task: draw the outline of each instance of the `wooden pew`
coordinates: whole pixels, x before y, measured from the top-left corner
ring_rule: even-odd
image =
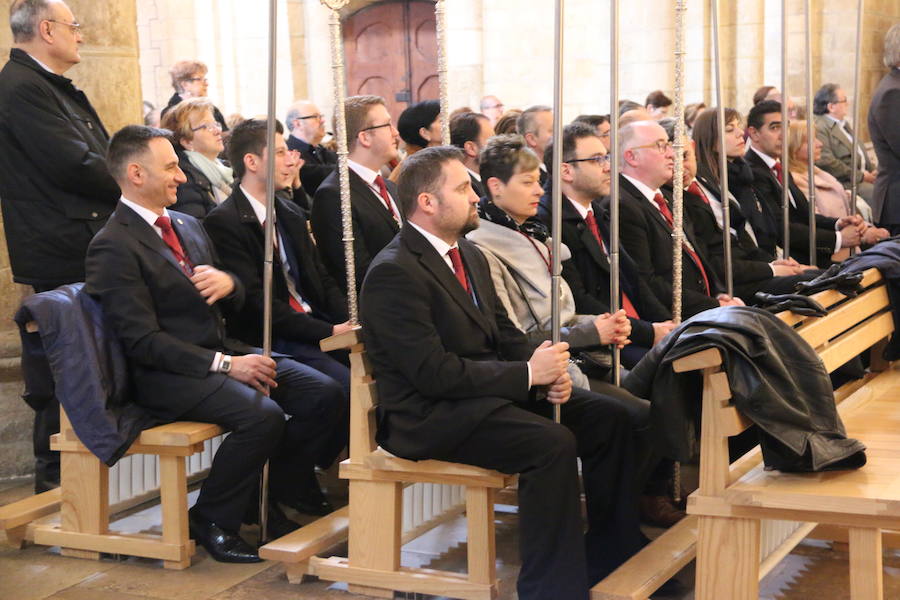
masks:
[[[189,536],[188,517],[186,459],[204,448],[204,442],[225,433],[219,426],[195,422],[174,422],[144,430],[125,454],[146,454],[159,456],[160,482],[159,493],[162,510],[162,535],[116,531],[110,528],[111,514],[109,499],[109,468],[85,447],[78,438],[62,406],[60,412],[60,433],[51,436],[51,449],[61,452],[61,484],[59,488],[18,501],[0,508],[0,525],[6,532],[8,542],[21,548],[26,539],[40,545],[60,546],[62,555],[85,558],[98,559],[101,553],[129,555],[163,560],[166,569],[183,569],[188,567],[196,546]],[[45,518],[59,512],[59,523],[47,522]],[[28,332],[37,332],[37,324],[28,323]]]
[[[870,348],[873,367],[863,385],[855,384],[851,392],[835,394],[848,435],[867,444],[868,464],[859,470],[816,473],[784,473],[764,470],[758,447],[730,466],[728,462],[728,437],[739,434],[752,424],[729,403],[730,393],[719,350],[705,350],[673,363],[677,372],[700,370],[704,380],[701,443],[700,487],[689,499],[688,512],[698,519],[696,598],[703,600],[721,599],[746,600],[758,598],[758,580],[808,534],[813,533],[817,523],[830,526],[819,533],[833,533],[836,527],[846,529],[850,547],[851,598],[856,599],[882,599],[882,529],[900,529],[900,402],[900,369],[888,368],[880,358],[886,340],[893,332],[893,320],[886,288],[878,271],[868,270],[863,281],[866,292],[849,300],[833,290],[820,293],[816,298],[831,311],[822,318],[780,314],[817,352],[829,372]],[[780,546],[761,560],[760,551],[767,526],[774,521],[795,521],[799,524]]]
[[[340,465],[340,477],[350,480],[349,506],[260,548],[260,557],[285,562],[290,580],[301,581],[305,575],[315,575],[322,579],[349,582],[348,591],[389,598],[397,591],[439,595],[465,599],[490,599],[498,596],[494,541],[494,492],[511,484],[515,477],[486,469],[436,460],[412,461],[399,458],[376,446],[374,412],[377,398],[372,372],[361,338],[361,329],[357,329],[322,341],[322,350],[350,349],[351,379],[350,457]],[[400,565],[400,549],[404,540],[401,530],[401,506],[403,485],[416,482],[466,485],[468,573],[408,568]],[[320,558],[315,555],[341,539],[346,530],[349,538],[349,557]]]
[[[865,295],[850,300],[835,290],[827,290],[812,296],[831,312],[824,318],[805,317],[786,311],[777,315],[785,322],[797,328],[798,332],[819,351],[830,371],[868,347],[872,347],[872,372],[863,380],[850,382],[834,393],[837,402],[871,392],[870,380],[886,367],[880,356],[884,340],[892,330],[887,294],[879,273],[874,269],[865,273],[862,284],[868,291]],[[720,432],[728,432],[732,435],[743,431],[748,421],[726,402],[730,396],[726,374],[718,372],[721,359],[717,350],[707,350],[675,362],[676,371],[704,370],[704,415],[718,414],[718,422],[704,418],[701,435],[701,477],[699,494],[705,489],[718,489],[726,480],[734,481],[761,464],[761,454],[758,447],[732,464],[728,464],[727,436],[717,438],[709,435],[707,430],[715,424]],[[692,508],[687,517],[661,535],[592,589],[591,600],[643,600],[696,557],[699,522],[697,511]],[[846,539],[846,531],[787,520],[770,521],[762,533],[765,559],[757,562],[754,573],[759,579],[766,575],[791,548],[807,536],[823,539]],[[885,540],[893,547],[900,547],[900,537],[893,535]],[[851,336],[834,339],[837,335],[851,329],[858,327]],[[712,411],[707,406],[707,402],[715,406]],[[732,597],[725,593],[717,598]],[[689,507],[696,501],[689,498]]]

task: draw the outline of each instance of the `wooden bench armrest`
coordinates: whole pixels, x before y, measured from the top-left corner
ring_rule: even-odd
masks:
[[[320,341],[320,349],[324,352],[328,352],[343,349],[349,349],[362,342],[361,335],[361,326],[357,326],[347,332],[325,338]]]
[[[4,506],[0,507],[0,529],[7,530],[27,524],[35,520],[58,511],[61,500],[61,488],[55,488],[48,491],[28,497]]]
[[[177,421],[144,430],[135,442],[141,445],[150,446],[177,446],[182,447],[191,446],[225,433],[225,429],[213,424],[187,421]]]
[[[259,549],[260,557],[269,560],[275,560],[286,563],[299,563],[344,541],[348,537],[349,517],[349,507],[345,506],[282,537],[268,543]]]
[[[680,373],[721,366],[722,362],[721,352],[716,348],[710,348],[683,357],[673,361],[672,365],[675,372]]]

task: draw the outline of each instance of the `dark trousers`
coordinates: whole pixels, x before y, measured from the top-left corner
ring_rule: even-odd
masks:
[[[179,417],[180,419],[214,423],[231,431],[217,451],[210,471],[192,511],[197,516],[214,522],[227,530],[237,530],[248,507],[255,501],[254,493],[260,468],[269,458],[272,495],[275,499],[289,498],[295,487],[321,454],[325,445],[322,440],[330,438],[346,407],[341,386],[312,369],[287,358],[277,358],[277,386],[268,397],[230,377],[219,390]]]
[[[632,425],[626,409],[619,403],[587,391],[575,390],[570,401],[562,407],[562,426],[547,418],[553,408],[546,402],[534,403],[532,412],[519,405],[505,405],[489,415],[458,448],[436,458],[519,474],[519,540],[522,565],[517,586],[519,598],[523,600],[585,600],[588,596],[589,584],[608,573],[641,546],[641,538],[632,481]],[[589,527],[585,536],[580,513],[580,495],[576,459],[581,456],[584,488],[586,493]]]
[[[60,432],[60,405],[56,397],[51,397],[42,408],[35,410],[33,433],[33,449],[35,460],[35,492],[39,493],[58,486],[60,481],[60,459],[59,452],[50,450],[50,436]],[[39,293],[52,290],[69,282],[63,282],[58,284],[36,285],[32,286],[35,293]]]

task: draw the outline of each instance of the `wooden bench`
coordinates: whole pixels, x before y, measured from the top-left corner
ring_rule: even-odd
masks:
[[[900,390],[900,370],[887,366],[880,357],[887,339],[893,332],[893,321],[887,291],[878,271],[869,270],[862,281],[866,291],[851,300],[830,289],[815,296],[830,311],[822,318],[780,314],[817,352],[829,372],[871,348],[871,372],[863,384],[854,383],[848,392],[835,394],[848,435],[866,443],[868,463],[860,470],[814,473],[785,473],[764,470],[758,447],[730,466],[728,462],[728,439],[753,424],[728,402],[731,396],[719,350],[708,350],[674,361],[677,372],[703,371],[703,403],[699,489],[689,497],[688,512],[698,520],[696,597],[701,600],[721,599],[748,600],[758,598],[759,579],[808,534],[814,534],[817,523],[829,526],[824,532],[833,532],[835,527],[846,528],[849,541],[851,596],[854,600],[882,598],[882,529],[900,529]],[[761,545],[766,545],[766,532],[772,522],[783,526],[785,521],[797,523],[781,543],[761,556]]]
[[[61,484],[59,488],[18,501],[0,508],[0,524],[11,544],[21,547],[27,539],[37,544],[60,547],[62,555],[96,559],[103,553],[137,556],[162,560],[167,569],[183,569],[188,567],[196,546],[189,536],[188,517],[186,459],[203,450],[205,442],[224,433],[220,427],[211,424],[192,422],[175,422],[144,430],[125,453],[159,456],[159,494],[162,512],[162,535],[115,531],[110,528],[111,510],[109,499],[109,468],[85,447],[78,438],[62,406],[60,412],[60,433],[51,436],[51,449],[60,451],[61,471]],[[59,512],[58,522],[51,522],[47,517]],[[28,331],[37,332],[36,324],[28,323]]]
[[[592,589],[592,600],[644,600],[696,557],[700,517],[697,512],[696,499],[707,490],[723,487],[754,469],[761,469],[761,454],[758,447],[730,465],[726,437],[710,435],[708,430],[714,425],[722,432],[733,435],[742,431],[749,422],[727,403],[730,395],[725,374],[720,371],[719,351],[712,350],[685,357],[674,364],[676,371],[704,370],[704,418],[701,435],[701,474],[700,489],[689,501],[691,508],[687,517],[661,535]],[[868,291],[857,298],[849,299],[833,289],[812,296],[831,312],[821,319],[805,317],[786,311],[777,316],[793,327],[818,350],[830,372],[851,357],[873,346],[871,373],[865,379],[848,383],[834,393],[837,402],[870,394],[879,384],[871,379],[886,367],[880,358],[883,342],[893,329],[886,289],[877,270],[865,272],[862,284]],[[786,520],[770,521],[762,530],[761,551],[765,558],[754,566],[753,575],[761,579],[805,536],[834,540],[847,538],[847,531],[824,525]],[[900,547],[900,537],[893,535],[884,540],[894,547]],[[838,405],[842,416],[855,402]],[[735,598],[728,592],[706,597]],[[705,417],[718,414],[719,422]]]
[[[492,599],[498,596],[494,541],[494,492],[513,483],[515,477],[487,469],[435,460],[414,461],[398,458],[376,446],[374,412],[377,398],[371,367],[361,340],[361,330],[357,329],[322,341],[322,350],[350,349],[351,377],[350,457],[340,465],[340,476],[349,480],[349,506],[262,547],[260,557],[285,562],[290,580],[299,581],[307,574],[328,580],[349,582],[348,591],[389,598],[396,591],[439,595],[465,599]],[[402,491],[405,484],[418,482],[459,485],[466,486],[468,574],[400,566],[401,545],[407,540],[402,534]],[[349,539],[349,556],[322,558],[313,556],[340,540],[346,531]],[[423,527],[414,532],[421,535]]]

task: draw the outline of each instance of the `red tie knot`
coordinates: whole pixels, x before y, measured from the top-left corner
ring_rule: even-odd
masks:
[[[164,231],[172,230],[171,220],[168,216],[162,215],[155,220],[155,225]]]

